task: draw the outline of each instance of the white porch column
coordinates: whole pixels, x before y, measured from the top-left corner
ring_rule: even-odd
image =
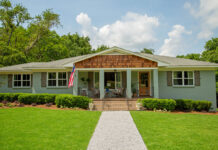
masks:
[[[74,77],[73,90],[73,95],[78,95],[78,70],[75,70]]]
[[[100,95],[100,99],[103,99],[105,94],[104,93],[104,70],[100,70],[99,77],[99,81]]]
[[[153,72],[153,83],[154,91],[154,95],[153,93],[154,98],[159,98],[159,91],[158,78],[158,69],[154,69]]]
[[[127,79],[126,77],[127,81],[127,85],[126,94],[127,98],[131,99],[132,97],[131,83],[131,69],[127,69]]]

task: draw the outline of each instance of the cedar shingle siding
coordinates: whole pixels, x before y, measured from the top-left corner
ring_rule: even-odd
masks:
[[[131,55],[100,55],[78,62],[75,64],[76,68],[131,68],[152,67],[157,67],[157,62],[156,62],[146,59],[137,56]]]

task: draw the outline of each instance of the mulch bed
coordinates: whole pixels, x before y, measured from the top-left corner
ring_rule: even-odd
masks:
[[[56,105],[46,106],[46,104],[44,105],[35,105],[37,106],[28,105],[18,106],[14,103],[10,103],[14,106],[10,107],[8,107],[6,106],[0,107],[0,109],[3,108],[7,108],[5,109],[9,108],[13,108],[28,107],[33,107],[46,109],[61,110],[80,110],[85,111],[85,109],[77,108],[58,108]]]

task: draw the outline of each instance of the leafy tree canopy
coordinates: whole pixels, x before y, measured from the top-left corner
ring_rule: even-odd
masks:
[[[141,52],[141,53],[154,54],[154,49],[149,48],[151,49],[149,49],[145,48],[139,52]]]

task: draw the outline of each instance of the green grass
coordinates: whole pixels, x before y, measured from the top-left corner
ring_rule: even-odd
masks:
[[[101,112],[78,111],[68,110],[51,110],[39,108],[12,108],[10,109],[0,109],[0,149],[3,150],[45,150],[43,149],[50,150],[85,150],[87,147],[90,139],[93,133],[101,113]]]
[[[131,114],[141,135],[149,150],[214,150],[218,148],[218,115],[212,115],[190,114],[172,114],[168,113],[148,112],[139,111],[141,112],[132,111]]]

